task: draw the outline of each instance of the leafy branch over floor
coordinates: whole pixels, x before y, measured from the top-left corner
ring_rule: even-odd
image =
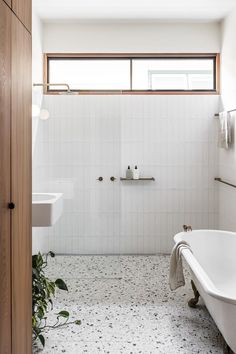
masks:
[[[70,315],[68,311],[63,310],[57,313],[55,322],[52,326],[47,324],[47,313],[53,309],[53,298],[55,294],[57,288],[64,291],[68,291],[67,285],[65,283],[62,279],[56,279],[55,282],[46,277],[44,271],[48,264],[48,257],[55,257],[54,252],[50,252],[44,256],[41,255],[41,253],[32,256],[32,330],[33,340],[35,343],[38,339],[44,347],[45,345],[45,339],[43,333],[46,328],[54,329],[60,327],[71,324],[75,324],[78,325],[82,322],[78,320],[68,322]]]

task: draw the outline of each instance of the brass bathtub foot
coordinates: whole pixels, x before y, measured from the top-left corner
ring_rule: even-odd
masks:
[[[192,308],[196,308],[196,306],[199,300],[200,295],[193,281],[194,280],[191,280],[191,284],[194,294],[194,298],[190,299],[188,302],[188,306]]]
[[[228,345],[224,339],[223,340],[223,354],[234,354],[234,353]]]

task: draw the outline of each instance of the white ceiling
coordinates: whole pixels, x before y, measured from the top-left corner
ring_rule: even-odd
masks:
[[[134,20],[155,20],[164,21],[168,20],[175,21],[187,20],[196,21],[214,21],[223,19],[232,9],[236,4],[236,0],[33,0],[34,9],[44,21],[57,20]]]

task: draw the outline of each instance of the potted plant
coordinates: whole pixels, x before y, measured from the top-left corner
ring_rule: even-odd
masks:
[[[56,328],[67,325],[72,324],[80,325],[81,321],[77,320],[68,322],[70,315],[68,311],[62,310],[56,314],[55,324],[51,325],[47,325],[47,313],[53,309],[53,297],[55,296],[56,288],[64,291],[68,291],[66,283],[61,279],[57,279],[53,281],[46,277],[44,271],[48,264],[48,257],[55,257],[55,253],[50,252],[44,256],[41,255],[41,253],[32,256],[32,329],[33,341],[34,343],[39,340],[43,347],[45,346],[45,338],[43,333],[46,328]]]

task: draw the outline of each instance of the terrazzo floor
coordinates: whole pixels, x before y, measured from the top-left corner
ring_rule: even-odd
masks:
[[[54,303],[54,309],[49,315],[49,324],[56,312],[64,309],[70,312],[72,319],[81,319],[81,326],[73,325],[47,331],[45,335],[46,339],[46,345],[44,349],[34,348],[34,353],[51,354],[63,353],[74,354],[86,353],[91,354],[101,353],[108,354],[134,354],[138,353],[147,354],[192,354],[199,353],[204,354],[211,353],[215,354],[222,353],[222,338],[204,305],[200,303],[197,309],[188,308],[187,302],[192,296],[189,275],[186,271],[186,286],[174,292],[170,291],[168,286],[169,256],[158,256],[57,256],[49,262],[47,275],[54,280],[59,277],[65,280],[69,288],[69,292],[58,291]]]

